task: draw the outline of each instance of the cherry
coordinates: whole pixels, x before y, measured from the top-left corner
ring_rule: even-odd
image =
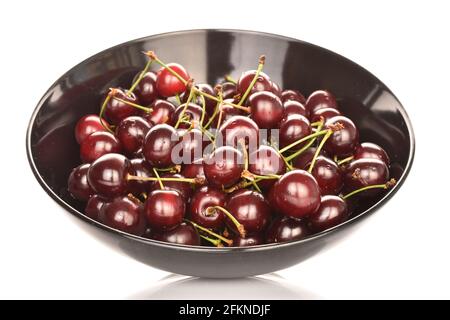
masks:
[[[335,162],[328,158],[323,156],[318,156],[316,160],[315,164],[311,173],[316,180],[319,186],[322,195],[337,195],[341,190],[343,186],[343,179],[341,170]]]
[[[295,142],[300,139],[305,137],[311,134],[311,129],[309,120],[305,117],[300,115],[292,115],[287,118],[283,119],[280,124],[279,135],[280,146],[285,147]],[[298,150],[307,142],[301,143],[292,148],[292,150]]]
[[[168,189],[162,190],[154,190],[149,194],[145,203],[144,211],[146,215],[148,224],[156,230],[163,231],[172,229],[178,226],[183,220],[185,213],[185,202],[181,194],[176,191]]]
[[[310,117],[311,122],[317,122],[323,120],[324,122],[328,121],[332,117],[341,115],[340,111],[334,108],[321,108],[323,109],[319,109],[313,112]]]
[[[165,97],[169,97],[174,96],[183,92],[186,90],[186,84],[181,81],[166,68],[163,67],[158,71],[156,81],[156,88],[159,95]],[[185,68],[179,64],[175,63],[170,63],[166,65],[186,81],[190,78]]]
[[[192,225],[188,223],[183,222],[173,229],[163,232],[151,232],[149,237],[152,239],[165,242],[177,244],[196,246],[200,245],[200,237],[196,229]]]
[[[172,118],[176,108],[173,104],[165,100],[157,99],[149,107],[153,110],[149,113],[144,113],[143,116],[148,122],[154,125],[158,124],[162,124],[166,123],[173,126]]]
[[[225,123],[226,121],[235,116],[239,115],[243,115],[243,111],[228,104],[221,104],[220,108],[222,112],[221,120],[221,124]],[[217,128],[219,120],[219,115],[217,115],[211,125],[212,128]],[[234,99],[227,99],[223,101],[226,102],[234,103]]]
[[[273,186],[274,191],[273,196],[275,203],[275,205],[283,215],[295,218],[302,218],[315,212],[320,207],[320,188],[315,178],[307,172],[303,170],[293,170],[283,175]]]
[[[126,194],[128,191],[128,175],[132,173],[131,163],[125,156],[115,153],[111,153],[102,156],[92,163],[87,174],[89,184],[96,193],[107,198],[111,198]]]
[[[269,205],[262,194],[251,190],[241,189],[231,194],[225,207],[243,227],[245,229],[245,233],[250,234],[259,233],[264,230],[270,221],[271,213]],[[238,233],[236,226],[230,219],[226,219],[226,223],[229,229],[236,233]]]
[[[225,206],[226,199],[227,197],[225,193],[213,187],[209,186],[203,186],[195,192],[191,200],[190,205],[189,211],[190,215],[190,219],[196,223],[206,228],[210,229],[217,230],[221,229],[224,225],[224,214],[219,210],[206,211],[208,208],[216,206]]]
[[[247,90],[254,78],[257,72],[256,70],[250,70],[242,73],[237,83],[237,90],[239,94],[243,95]],[[260,72],[258,77],[253,87],[250,92],[252,93],[260,91],[270,91],[272,87],[271,80],[264,72]]]
[[[208,94],[212,96],[216,95],[213,88],[209,84],[203,83],[199,83],[201,84],[196,84],[195,87],[201,92],[207,93]],[[205,101],[205,106],[207,114],[211,115],[214,111],[217,104],[218,103],[214,100],[210,98],[206,97],[204,97]],[[186,91],[180,96],[180,100],[184,103],[186,103],[188,99],[189,94],[189,90],[187,91]],[[196,94],[196,99],[191,101],[200,106],[202,106],[203,100],[200,94],[198,94],[197,96]]]
[[[300,115],[305,117],[309,116],[304,105],[297,101],[293,100],[288,100],[284,102],[283,103],[284,110],[283,117],[287,118],[291,115]]]
[[[183,165],[182,171],[181,173],[184,177],[189,178],[199,179],[201,180],[206,179],[204,172],[203,165],[203,159],[198,159],[193,162],[192,163]]]
[[[324,90],[317,90],[312,93],[309,96],[305,104],[306,109],[311,113],[313,113],[320,109],[325,108],[333,108],[338,109],[338,106],[335,98],[333,94],[328,91]]]
[[[126,196],[121,197],[117,197],[109,203],[104,204],[102,207],[102,214],[105,224],[113,228],[136,235],[143,235],[146,229],[146,223],[144,215],[143,217],[142,204],[137,198]]]
[[[89,163],[94,161],[100,157],[106,154],[111,153],[122,153],[122,148],[120,143],[114,135],[108,132],[104,131],[98,131],[93,133],[84,139],[80,146],[80,154],[81,160],[85,163]]]
[[[185,201],[189,201],[191,197],[192,193],[192,189],[191,184],[186,182],[180,181],[163,181],[164,189],[168,189],[176,191],[183,196],[183,197]],[[179,174],[168,173],[163,175],[162,174],[161,178],[178,178],[182,179],[185,178],[183,175]],[[157,183],[153,183],[150,189],[151,190],[156,190],[160,189],[160,185]]]
[[[237,88],[236,84],[229,82],[224,82],[222,85],[222,93],[223,99],[233,99],[237,94]]]
[[[296,90],[283,90],[281,94],[281,99],[283,103],[287,102],[288,101],[296,101],[302,104],[303,106],[306,102],[306,100],[303,94]]]
[[[88,182],[87,177],[87,173],[90,166],[89,164],[82,164],[72,170],[69,176],[68,183],[68,190],[72,196],[76,199],[83,201],[87,201],[94,193]]]
[[[79,119],[75,127],[75,137],[78,143],[80,144],[91,134],[95,132],[102,131],[106,131],[105,127],[109,127],[106,121],[104,120],[101,121],[98,115],[89,114]],[[102,124],[103,121],[103,126]]]
[[[364,142],[357,146],[354,153],[354,158],[355,160],[367,158],[370,158],[382,160],[386,165],[389,165],[390,161],[390,160],[385,150],[379,146],[373,143],[368,142]]]
[[[179,122],[180,117],[185,118],[187,122],[195,121],[196,123],[200,123],[202,117],[203,109],[198,105],[193,103],[189,103],[186,109],[185,108],[186,104],[183,104],[178,107],[172,117],[172,123],[177,123],[178,120]],[[178,127],[181,128],[188,128],[190,127],[190,123],[180,123]],[[208,120],[209,116],[205,114],[204,121],[205,124]]]
[[[149,130],[144,140],[143,147],[143,154],[146,160],[153,166],[158,168],[162,168],[169,167],[173,165],[172,150],[179,140],[179,137],[177,132],[173,127],[166,124],[158,124]]]
[[[209,155],[204,158],[203,168],[206,177],[210,185],[218,187],[225,187],[233,185],[240,180],[242,172],[244,168],[243,156],[241,152],[234,148],[229,146],[223,146],[216,149]]]
[[[144,159],[140,158],[130,160],[131,166],[131,170],[135,176],[145,178],[153,177],[154,175],[151,167]],[[129,191],[133,193],[134,195],[138,196],[149,191],[152,187],[154,182],[152,181],[138,180],[130,180],[128,183],[128,187]]]
[[[389,178],[389,170],[386,164],[382,161],[378,159],[363,158],[351,162],[347,168],[344,178],[344,182],[347,190],[350,191],[356,190],[366,186],[383,184],[387,182]],[[379,193],[381,189],[374,189],[361,193],[361,195],[368,196],[373,196]]]
[[[345,200],[337,196],[331,195],[326,195],[321,198],[321,203],[319,209],[308,217],[308,225],[311,230],[315,232],[319,232],[328,229],[337,225],[345,221],[348,217],[348,208]]]
[[[243,247],[259,245],[264,244],[264,240],[262,235],[260,234],[255,234],[253,235],[249,235],[244,238],[239,235],[235,235],[232,237],[233,245],[233,246],[238,247]]]
[[[268,129],[278,127],[280,122],[283,117],[283,113],[284,109],[281,101],[274,93],[266,91],[254,92],[249,98],[248,102],[250,106],[251,113],[251,117],[260,128]]]
[[[138,109],[126,103],[114,98],[116,97],[122,100],[133,103],[138,104],[139,102],[136,97],[134,93],[120,89],[114,89],[113,95],[109,100],[106,105],[105,114],[112,124],[116,125],[120,123],[124,119],[131,116],[140,114]]]
[[[349,118],[342,116],[336,116],[331,118],[325,123],[325,127],[331,127],[340,124],[343,128],[333,133],[326,142],[324,146],[325,150],[331,155],[334,155],[338,157],[343,157],[352,154],[354,150],[358,144],[359,140],[359,132],[357,128],[353,122]]]
[[[275,218],[268,228],[266,234],[266,243],[279,243],[297,240],[300,240],[308,236],[310,233],[305,222],[302,220],[298,220],[287,217],[279,217]]]
[[[247,117],[243,116],[234,116],[229,119],[223,123],[219,130],[219,134],[221,135],[224,146],[240,147],[240,141],[244,140],[246,144],[252,146],[251,151],[255,150],[258,144],[259,132],[259,128],[257,124],[251,119]]]
[[[280,175],[286,172],[286,166],[284,161],[277,151],[273,148],[269,146],[261,145],[258,149],[253,152],[249,155],[249,171],[254,174],[262,176],[271,175]],[[265,179],[258,182],[259,187],[263,189],[268,190],[275,183],[276,179]]]
[[[315,147],[309,147],[294,159],[293,162],[294,167],[299,169],[303,169],[307,168],[307,166],[312,160],[316,152],[317,148]],[[319,153],[319,155],[327,157],[328,156],[325,150],[321,149]]]
[[[103,222],[104,218],[102,214],[102,209],[104,205],[108,203],[108,200],[98,195],[92,195],[87,202],[84,213],[85,212],[86,216],[92,219]]]
[[[156,88],[156,81],[157,75],[153,72],[150,71],[145,73],[136,87],[134,91],[139,100],[142,104],[147,105],[151,104],[158,96]],[[139,78],[140,74],[139,72],[134,78],[133,83]]]
[[[281,88],[276,82],[272,81],[271,82],[271,89],[269,91],[273,93],[278,97],[281,98],[282,92]]]
[[[175,154],[181,157],[181,163],[185,164],[189,164],[196,160],[203,158],[203,151],[209,143],[208,141],[204,139],[203,133],[198,129],[190,129],[192,130],[186,131],[182,134],[180,132],[181,130],[178,131],[181,138],[181,142],[176,146],[180,148],[180,152]]]
[[[150,129],[151,125],[141,117],[136,116],[132,116],[126,118],[121,121],[116,130],[116,136],[120,143],[125,153],[129,155],[132,155],[138,151],[142,146],[143,141],[147,133]]]

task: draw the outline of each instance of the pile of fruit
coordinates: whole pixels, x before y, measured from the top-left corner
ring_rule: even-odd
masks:
[[[81,118],[75,126],[75,137],[80,146],[81,165],[73,169],[68,179],[68,190],[74,198],[86,202],[85,215],[117,230],[148,238],[183,245],[230,246],[248,246],[297,240],[338,225],[351,216],[348,202],[358,198],[361,202],[396,184],[389,174],[389,157],[381,147],[369,142],[360,143],[358,129],[349,117],[343,115],[333,94],[324,90],[314,91],[307,99],[297,90],[283,90],[263,72],[266,57],[260,56],[257,69],[243,72],[237,81],[228,76],[214,87],[205,83],[195,83],[185,68],[177,63],[163,63],[153,51],[145,52],[148,58],[145,68],[136,75],[129,89],[111,88],[104,99],[98,115],[90,114]],[[161,68],[156,72],[150,71],[153,63]]]

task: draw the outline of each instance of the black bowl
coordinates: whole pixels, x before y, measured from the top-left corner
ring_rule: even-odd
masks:
[[[76,221],[91,234],[140,261],[157,268],[176,273],[195,276],[219,278],[239,277],[267,273],[291,266],[313,255],[323,248],[338,241],[358,222],[381,207],[400,188],[410,169],[414,154],[414,138],[411,124],[403,107],[391,91],[379,80],[369,72],[353,62],[337,54],[317,46],[293,39],[265,33],[231,30],[194,30],[152,36],[128,42],[103,51],[82,62],[70,70],[54,83],[39,102],[30,120],[27,137],[27,149],[30,165],[37,179],[47,193],[70,213],[77,217]],[[167,61],[175,61],[184,65],[197,82],[214,83],[226,74],[238,77],[240,72],[255,67],[259,54],[265,54],[267,58],[265,70],[274,80],[285,88],[298,89],[307,94],[317,89],[328,89],[338,97],[343,112],[351,117],[360,129],[361,141],[371,141],[384,147],[391,157],[392,163],[391,174],[399,181],[396,186],[378,198],[360,202],[353,217],[340,225],[300,241],[243,248],[213,248],[176,245],[150,240],[118,231],[101,224],[83,215],[83,205],[72,198],[67,191],[67,179],[71,169],[80,163],[78,146],[73,135],[75,123],[84,114],[98,112],[102,97],[109,87],[127,86],[138,71],[144,66],[146,59],[141,51],[154,50]]]

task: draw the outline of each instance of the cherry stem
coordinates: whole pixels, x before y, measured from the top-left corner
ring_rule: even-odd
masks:
[[[316,150],[316,151],[312,159],[309,167],[308,172],[311,173],[314,167],[316,160],[320,153],[325,143],[328,139],[333,133],[334,131],[330,129],[328,129],[328,131],[323,138],[320,143]]]
[[[241,237],[245,237],[246,233],[244,226],[227,210],[224,208],[220,206],[211,206],[206,209],[205,212],[207,216],[211,215],[215,213],[215,210],[218,210],[224,213],[232,222],[236,227]]]
[[[228,239],[214,232],[209,229],[199,225],[196,223],[190,220],[184,219],[186,221],[191,224],[197,229],[198,229],[215,237],[226,243],[227,245],[231,246],[233,243],[234,242],[230,239]]]
[[[300,139],[289,145],[279,150],[280,153],[283,153],[287,151],[293,147],[310,139],[316,137],[323,135],[325,135],[328,131],[328,129],[324,129],[326,130],[321,130],[311,134],[305,137]]]
[[[277,153],[283,160],[286,166],[289,170],[293,170],[294,169],[293,167],[285,157],[281,154],[280,150],[273,145],[271,143],[271,145]]]
[[[286,158],[287,161],[290,161],[298,156],[313,145],[317,138],[318,137],[314,137],[304,146],[302,148]],[[323,125],[323,122],[322,122],[318,125],[317,132],[318,132],[322,129]]]
[[[336,161],[338,166],[339,166],[354,159],[354,156],[350,156],[341,160]]]
[[[164,177],[160,177],[159,179],[155,177],[142,177],[130,175],[128,175],[126,180],[145,181],[173,181],[190,183],[195,184],[203,184],[204,180],[203,178],[178,178]]]
[[[223,246],[220,239],[212,239],[203,235],[201,235],[199,236],[212,244],[217,247],[223,247]]]
[[[175,97],[178,103],[178,105],[181,105],[182,104],[181,99],[179,95],[180,94],[176,94]]]
[[[160,189],[163,190],[164,188],[164,187],[163,183],[159,174],[155,168],[153,168],[153,171],[155,175],[160,186]]]
[[[230,82],[236,85],[237,83],[238,82],[229,75],[227,75],[224,77],[227,82]]]
[[[120,98],[113,96],[112,98],[126,104],[149,113],[153,110],[152,108],[148,108],[129,101],[124,100]]]
[[[202,113],[200,121],[200,126],[203,126],[204,118],[205,120],[206,110],[206,101],[204,96],[201,96],[202,102]]]
[[[111,133],[115,133],[107,126],[106,126],[103,120],[103,116],[107,105],[111,97],[109,94],[108,94],[103,103],[101,107],[99,115],[100,121],[105,130],[109,131]]]
[[[256,71],[255,75],[250,84],[246,90],[244,94],[241,98],[237,105],[241,106],[248,96],[253,88],[260,74],[263,69],[265,62],[265,56],[263,55],[262,54],[259,58],[259,62],[258,67]]]
[[[320,126],[323,126],[324,123],[323,120],[319,120],[321,121],[314,122],[309,125],[312,126],[318,126],[316,127]]]
[[[178,119],[174,127],[176,130],[180,124],[181,121],[191,101],[193,97],[193,95],[194,89],[193,91],[194,86],[191,86],[190,92],[187,100],[182,110],[182,111],[178,117]]]
[[[175,166],[167,168],[153,168],[156,170],[162,172],[180,172],[181,170],[181,165],[175,165]]]
[[[371,185],[363,187],[359,189],[353,191],[345,195],[340,197],[345,200],[354,195],[367,190],[374,189],[378,189],[376,188],[383,189],[388,189],[396,185],[396,180],[393,178],[392,177],[389,181],[384,184]]]
[[[151,60],[153,60],[166,69],[173,75],[179,79],[185,86],[189,82],[182,77],[175,71],[166,64],[159,59],[153,51],[148,51],[143,53],[148,56]]]
[[[214,89],[218,96],[218,100],[215,107],[213,114],[210,118],[206,125],[203,127],[206,129],[211,125],[213,121],[216,117],[220,110],[223,100],[222,89],[222,87],[219,83]]]
[[[138,79],[134,82],[130,88],[127,93],[127,96],[130,96],[131,92],[132,93],[143,78],[144,76],[147,72],[151,65],[153,61],[154,60],[149,59],[146,64],[144,68],[140,73]]]

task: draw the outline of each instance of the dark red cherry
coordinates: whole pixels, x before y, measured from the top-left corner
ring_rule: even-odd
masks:
[[[385,184],[389,178],[389,170],[386,164],[381,160],[377,159],[363,158],[351,162],[347,168],[344,178],[345,188],[348,191],[353,191],[367,186],[381,184]],[[383,189],[372,189],[360,193],[359,195],[366,196],[372,196],[377,194]]]
[[[324,109],[320,109],[312,113],[310,117],[311,122],[317,122],[322,120],[322,118],[324,122],[328,121],[330,118],[341,115],[341,112],[338,110],[334,108],[322,108]]]
[[[282,99],[283,103],[289,101],[296,101],[302,104],[303,106],[306,102],[306,99],[302,93],[301,94],[298,90],[294,90],[286,89],[288,90],[283,90],[281,94],[281,101]]]
[[[263,176],[272,174],[279,175],[286,173],[286,166],[284,161],[279,154],[275,149],[269,146],[261,145],[258,149],[253,152],[249,155],[249,171],[254,174]],[[276,179],[267,179],[266,180],[262,180],[257,184],[263,189],[268,190],[275,183]]]
[[[288,100],[283,103],[284,110],[283,117],[287,118],[291,115],[300,115],[305,117],[309,116],[304,105],[297,101],[293,100]]]
[[[345,221],[348,217],[348,210],[346,202],[341,198],[337,196],[331,195],[326,195],[321,198],[321,203],[319,209],[308,217],[308,225],[310,229],[314,232],[319,232],[328,229],[337,225]]]
[[[182,82],[168,70],[162,67],[157,73],[156,84],[156,89],[160,96],[167,97],[175,96],[176,94],[180,94],[186,90],[186,85]],[[169,67],[184,79],[187,81],[190,78],[185,68],[179,64],[175,63],[170,63],[166,65]]]
[[[204,158],[203,169],[209,184],[218,187],[227,187],[232,185],[239,181],[244,167],[244,161],[242,153],[233,147],[227,146],[223,146],[216,149],[209,155]]]
[[[222,91],[223,99],[233,99],[237,94],[237,87],[234,83],[228,82],[224,82],[222,85]]]
[[[200,123],[202,117],[203,109],[198,105],[193,103],[189,103],[189,104],[185,111],[184,110],[183,118],[186,118],[186,121],[190,122],[193,121]],[[176,109],[174,114],[173,115],[172,123],[177,123],[178,120],[182,114],[184,107],[185,109],[185,104],[182,104]],[[180,123],[178,127],[181,128],[189,128],[191,124],[185,123]],[[204,124],[206,124],[209,118],[209,117],[206,113],[204,119]]]
[[[250,70],[242,73],[237,83],[237,90],[239,94],[243,95],[246,91],[250,85],[254,78],[256,74],[256,70]],[[271,80],[264,72],[260,72],[260,73],[250,93],[261,91],[270,91],[272,87]]]
[[[244,238],[239,235],[236,234],[231,238],[233,242],[233,246],[236,247],[245,247],[259,245],[264,244],[264,239],[262,235],[260,234],[249,235]]]
[[[319,185],[320,189],[322,195],[337,195],[341,190],[343,186],[343,179],[341,170],[335,162],[328,158],[323,156],[319,156],[316,160],[315,164],[311,173],[314,177]],[[306,166],[309,167],[309,164]]]
[[[103,222],[104,218],[102,214],[102,209],[105,204],[109,203],[110,202],[106,199],[98,195],[94,195],[89,198],[84,211],[86,215],[87,216],[95,220]]]
[[[333,108],[338,109],[338,105],[337,104],[336,99],[333,94],[328,91],[324,90],[318,90],[311,93],[311,94],[308,98],[305,104],[306,109],[311,113],[313,113],[320,109],[327,108]]]
[[[148,122],[154,125],[159,124],[163,124],[165,123],[171,125],[175,125],[172,122],[174,113],[176,108],[173,104],[165,100],[157,99],[149,106],[153,110],[149,113],[144,113],[143,116]]]
[[[381,160],[387,164],[385,165],[389,165],[390,161],[389,157],[385,150],[379,146],[373,143],[368,142],[364,142],[357,146],[354,153],[354,158],[355,160],[367,158],[372,158]]]
[[[163,181],[163,186],[164,184],[165,189],[168,189],[176,191],[183,196],[183,197],[185,201],[189,201],[191,197],[192,193],[192,189],[191,184],[187,182],[177,181]],[[168,174],[161,175],[161,178],[186,178],[180,174],[166,173]],[[158,182],[154,182],[150,190],[156,190],[160,189],[160,186]]]
[[[142,147],[143,141],[147,133],[150,129],[151,125],[141,117],[137,116],[133,116],[124,119],[121,121],[116,130],[116,136],[120,143],[124,152],[129,155],[132,155],[138,151]]]
[[[280,126],[279,132],[279,136],[280,148],[285,147],[295,142],[300,139],[305,137],[311,134],[311,129],[309,120],[305,117],[300,115],[292,115],[287,118],[282,120]],[[292,148],[291,150],[297,150],[304,146],[305,143],[301,143]]]
[[[212,96],[216,96],[216,93],[215,93],[213,88],[209,84],[205,83],[200,83],[195,85],[195,86],[199,91],[203,92]],[[214,111],[217,103],[215,100],[205,97],[205,106],[207,114],[211,116]],[[202,106],[203,100],[201,95],[200,94],[196,94],[196,99],[193,99],[190,101],[200,106]],[[184,103],[186,103],[189,96],[189,90],[185,92],[180,96],[180,100]]]
[[[243,115],[243,111],[228,104],[222,104],[220,108],[221,108],[222,111],[221,124],[225,123],[227,120],[235,116],[239,115]],[[217,127],[219,120],[219,114],[217,114],[214,120],[211,125],[211,128],[217,128]],[[234,103],[234,99],[226,99],[225,102],[229,102]]]
[[[150,71],[145,73],[139,83],[136,87],[134,91],[136,95],[140,102],[144,105],[150,105],[158,96],[156,88],[156,74]],[[139,73],[134,77],[133,84],[137,80],[141,73]]]
[[[197,231],[192,225],[188,223],[183,222],[178,226],[173,229],[163,232],[150,232],[150,238],[156,240],[171,243],[185,245],[196,246],[200,245],[201,241],[200,242],[200,237]]]
[[[89,164],[82,164],[72,170],[69,176],[68,183],[68,190],[72,196],[76,199],[83,201],[87,201],[94,193],[88,182],[87,177],[87,173],[90,166]]]
[[[293,170],[283,175],[273,186],[274,190],[273,197],[274,197],[275,205],[283,215],[295,218],[302,218],[315,212],[316,212],[320,205],[320,189],[318,183],[312,175],[303,170]]]
[[[179,143],[174,151],[175,154],[180,157],[180,161],[176,163],[189,164],[196,160],[203,158],[203,151],[207,145],[211,143],[203,134],[199,129],[194,129],[187,131],[181,132],[182,130],[178,131],[181,138]]]
[[[262,232],[270,221],[271,213],[269,205],[262,194],[251,190],[241,189],[231,194],[226,204],[226,208],[243,226],[248,235]],[[235,224],[228,218],[224,218],[229,229],[238,234]]]
[[[277,217],[270,225],[267,230],[266,235],[266,243],[279,243],[297,240],[300,240],[308,236],[310,233],[305,222],[302,220],[298,220],[287,217]]]
[[[206,228],[210,229],[217,230],[221,229],[224,225],[224,214],[219,210],[210,210],[210,212],[206,212],[208,208],[216,206],[224,207],[226,202],[227,197],[225,193],[218,189],[210,186],[203,186],[195,192],[191,200],[190,205],[189,214],[190,212],[190,219],[194,222]]]
[[[80,156],[81,160],[85,163],[89,163],[94,161],[100,157],[106,154],[111,153],[122,153],[122,148],[120,143],[114,135],[108,132],[104,131],[99,131],[93,133],[84,139],[80,146]]]
[[[171,167],[174,163],[172,157],[172,151],[174,147],[179,141],[179,137],[177,131],[173,127],[166,124],[159,124],[150,129],[147,134],[144,140],[143,147],[143,154],[146,160],[153,166],[160,168]]]
[[[143,159],[141,158],[131,159],[131,169],[134,175],[138,177],[145,178],[154,177],[153,171],[150,165]],[[152,187],[154,182],[153,181],[133,180],[129,180],[128,185],[129,191],[133,193],[136,196],[138,196],[149,191]]]
[[[307,166],[312,160],[316,152],[317,148],[315,147],[310,147],[304,151],[298,156],[293,160],[293,163],[294,167],[299,169],[303,169],[307,168]],[[325,150],[321,149],[319,153],[319,155],[323,156],[328,157],[328,156]]]
[[[143,235],[146,229],[146,223],[142,208],[142,204],[137,198],[126,196],[121,197],[117,197],[109,203],[104,204],[102,208],[102,214],[105,224],[113,228],[136,235]]]
[[[181,194],[176,191],[168,189],[162,190],[155,190],[150,193],[147,198],[144,209],[148,224],[152,228],[158,231],[166,231],[174,228],[181,224],[185,214],[185,201],[181,195]]]
[[[203,159],[197,159],[192,163],[183,165],[181,173],[184,177],[189,178],[206,179],[204,172],[203,165]]]
[[[113,98],[111,97],[106,106],[105,110],[105,114],[112,124],[116,125],[120,123],[124,119],[131,116],[137,115],[141,112],[136,108],[130,105],[116,99],[114,97],[116,97],[122,100],[134,103],[139,104],[139,102],[135,94],[121,89],[115,89],[115,93]]]
[[[241,140],[245,141],[245,144],[250,146],[250,148],[252,151],[256,149],[258,145],[259,141],[259,128],[257,124],[251,119],[247,117],[243,116],[234,116],[229,119],[223,123],[219,130],[219,134],[221,135],[224,146],[240,147],[240,142]]]
[[[114,153],[103,155],[103,156],[93,162],[88,171],[88,183],[96,193],[107,198],[113,198],[117,196],[123,195],[128,192],[128,175],[133,174],[130,161],[122,155]]]
[[[353,153],[359,142],[359,132],[353,121],[348,118],[344,116],[336,116],[329,119],[325,124],[325,128],[327,128],[339,124],[344,127],[338,131],[334,132],[325,143],[324,147],[328,154],[339,157],[344,157],[349,155]]]
[[[283,117],[284,108],[281,101],[278,96],[271,92],[267,91],[260,91],[252,94],[248,99],[251,112],[251,117],[260,128],[268,129],[278,127],[280,122]]]
[[[75,130],[75,138],[80,145],[84,140],[87,137],[91,134],[95,132],[102,131],[106,131],[104,126],[108,127],[109,126],[105,120],[103,120],[103,125],[98,115],[89,114],[79,119],[76,125]]]
[[[271,89],[269,91],[273,93],[278,97],[281,98],[282,91],[281,88],[276,82],[272,81],[271,82]]]

